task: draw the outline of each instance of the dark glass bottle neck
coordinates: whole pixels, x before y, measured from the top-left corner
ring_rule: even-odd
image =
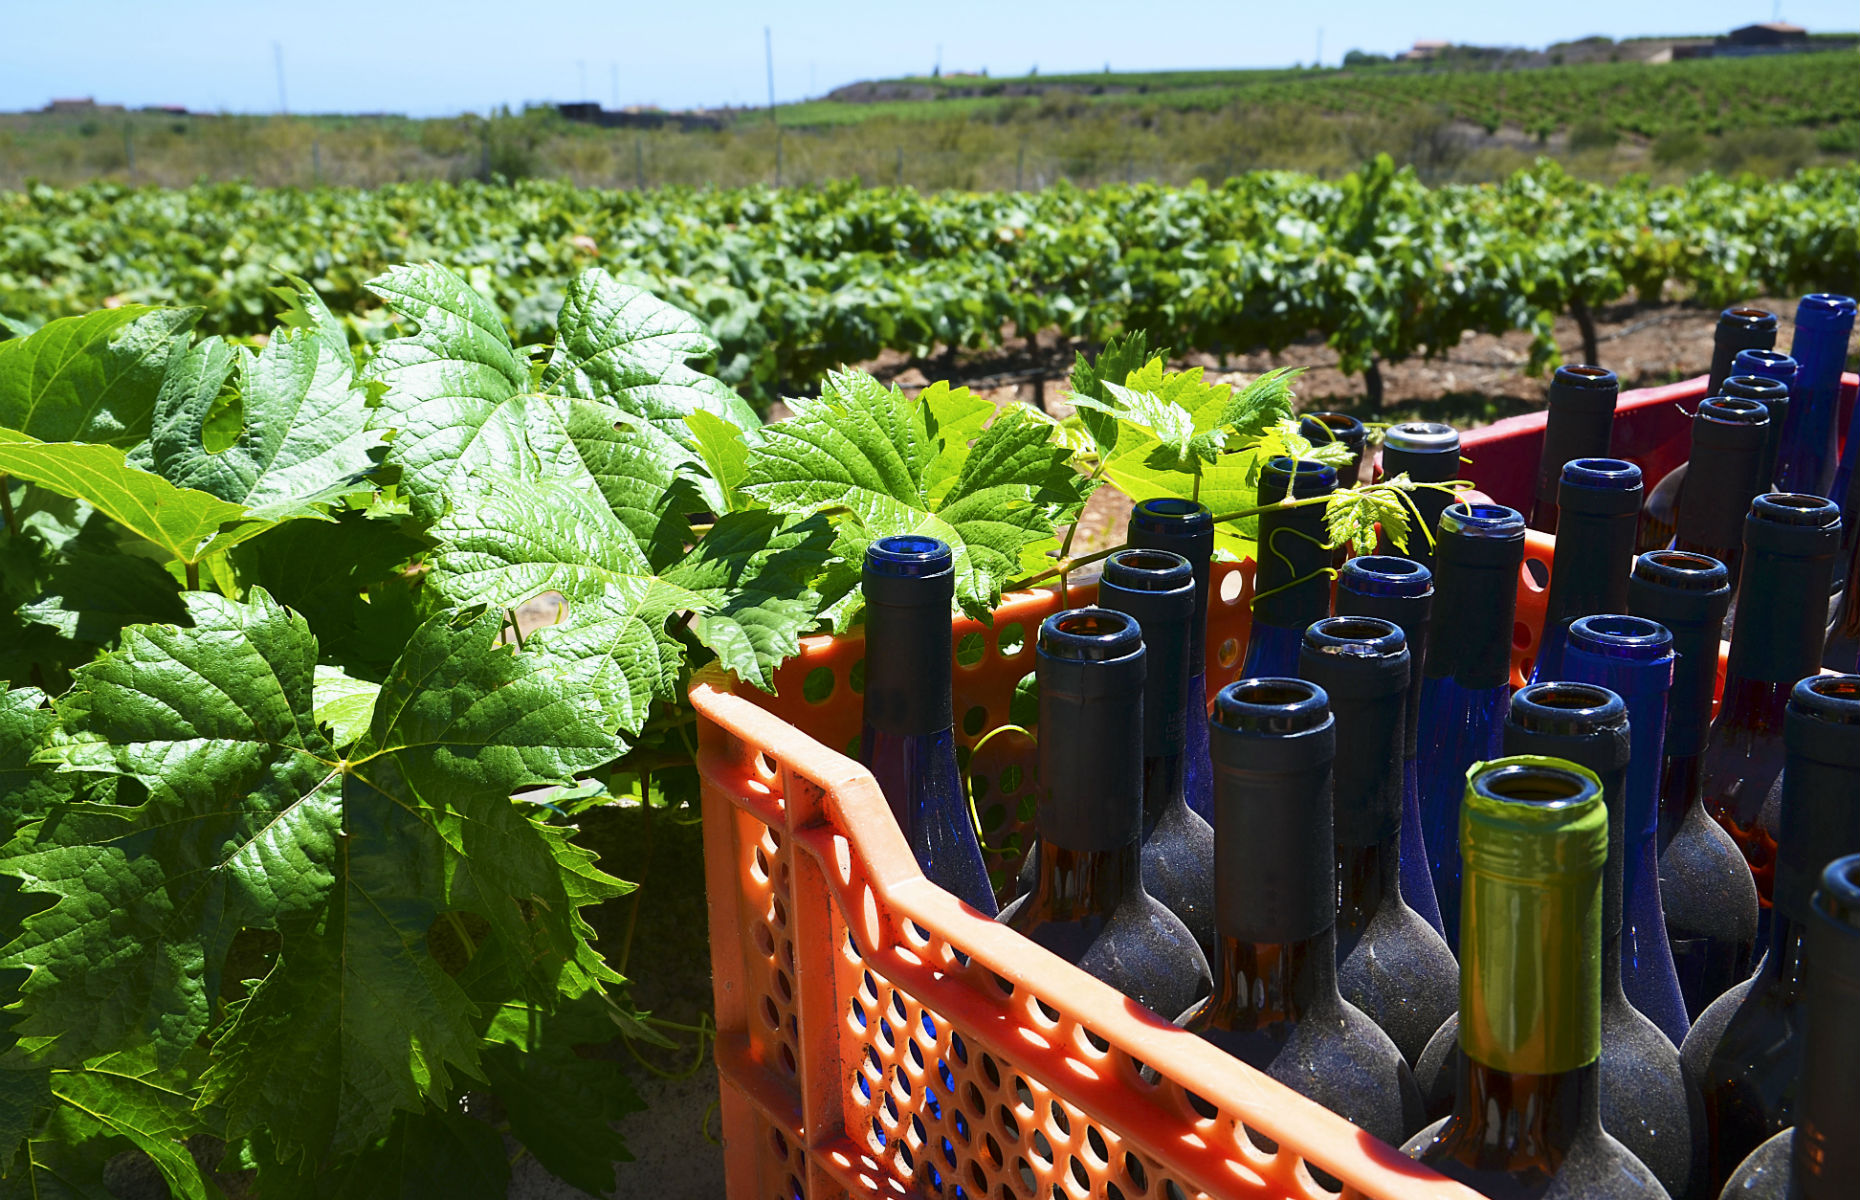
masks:
[[[1460,1080],[1452,1113],[1442,1134],[1446,1156],[1480,1171],[1555,1174],[1578,1140],[1600,1124],[1596,1063],[1552,1075],[1516,1074],[1500,1071],[1462,1053]]]
[[[1339,845],[1337,849],[1339,904],[1335,935],[1348,949],[1383,908],[1402,903],[1399,887],[1399,836],[1398,832],[1379,843],[1367,846]]]
[[[1702,780],[1700,757],[1697,753],[1666,756],[1663,762],[1659,801],[1657,844],[1659,851],[1663,853],[1682,825],[1691,806],[1699,797]]]
[[[947,600],[929,588],[930,603],[898,603],[872,598],[867,602],[864,713],[865,724],[881,733],[907,736],[938,733],[954,726],[950,668],[953,632]],[[907,594],[899,584],[919,581],[887,581],[894,593]]]
[[[1143,812],[1142,833],[1145,840],[1151,835],[1164,814],[1175,804],[1186,804],[1185,784],[1187,759],[1185,754],[1178,752],[1170,754],[1146,756],[1144,763]]]
[[[1062,921],[1108,915],[1133,894],[1142,893],[1140,843],[1134,842],[1121,849],[1109,851],[1077,851],[1041,841],[1036,881],[1027,901],[1030,908],[1049,920]]]
[[[1221,935],[1218,940],[1214,992],[1208,1004],[1207,1019],[1212,1028],[1241,1032],[1259,1030],[1276,1024],[1295,1023],[1324,1004],[1337,1002],[1335,930],[1327,928],[1310,938],[1290,943],[1251,943]]]

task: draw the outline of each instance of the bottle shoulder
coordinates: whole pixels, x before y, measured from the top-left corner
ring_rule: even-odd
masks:
[[[1338,964],[1338,983],[1342,995],[1386,1031],[1408,1063],[1417,1063],[1429,1039],[1459,1004],[1458,965],[1444,939],[1399,897],[1384,902]]]
[[[1720,1196],[1721,1200],[1788,1200],[1792,1174],[1794,1129],[1790,1128],[1773,1135],[1750,1153],[1730,1176]]]
[[[1703,1082],[1711,1058],[1723,1036],[1726,1026],[1741,1006],[1756,980],[1754,974],[1733,986],[1710,1003],[1693,1023],[1680,1047],[1681,1058],[1689,1077]]]
[[[1748,866],[1730,835],[1697,804],[1691,806],[1667,847],[1659,856],[1660,898],[1667,924],[1676,937],[1711,937],[1742,944],[1753,943],[1758,933],[1758,894]]]

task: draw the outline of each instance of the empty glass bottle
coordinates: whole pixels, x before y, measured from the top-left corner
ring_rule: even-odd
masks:
[[[1564,464],[1576,458],[1609,458],[1615,405],[1618,397],[1618,380],[1613,372],[1593,365],[1566,365],[1556,369],[1548,391],[1546,423],[1529,523],[1531,528],[1554,535],[1558,528],[1557,490]]]
[[[1192,703],[1188,690],[1190,629],[1195,610],[1193,569],[1183,557],[1166,551],[1126,549],[1107,558],[1099,587],[1098,604],[1133,617],[1140,626],[1146,653],[1143,699],[1144,748],[1143,875],[1146,890],[1180,917],[1207,955],[1213,953],[1213,832],[1211,826],[1188,807],[1184,788],[1186,724],[1206,721],[1202,705]]]
[[[1856,300],[1836,294],[1811,294],[1798,303],[1791,354],[1798,366],[1779,456],[1778,486],[1784,490],[1824,497],[1838,495],[1833,486],[1837,467],[1836,422],[1840,382],[1856,312]]]
[[[1338,615],[1372,616],[1390,621],[1403,631],[1411,659],[1402,771],[1402,811],[1400,859],[1402,897],[1435,931],[1444,934],[1422,833],[1417,760],[1421,686],[1429,636],[1433,598],[1432,571],[1412,559],[1377,555],[1348,559],[1339,573],[1335,604]]]
[[[1700,1081],[1708,1118],[1711,1185],[1715,1190],[1758,1144],[1793,1124],[1803,1064],[1802,1023],[1805,979],[1812,968],[1802,934],[1814,917],[1810,901],[1815,883],[1829,859],[1860,851],[1860,676],[1816,676],[1803,679],[1792,688],[1786,714],[1787,765],[1780,786],[1780,830],[1776,849],[1774,907],[1767,951],[1748,989],[1720,997],[1694,1027],[1682,1051]]]
[[[1625,608],[1627,579],[1633,557],[1636,520],[1641,508],[1642,480],[1638,466],[1618,459],[1584,458],[1564,464],[1558,494],[1560,517],[1539,651],[1530,675],[1533,680],[1562,679],[1563,653],[1569,622],[1592,613],[1619,612]]]
[[[1137,622],[1125,614],[1097,607],[1054,613],[1041,624],[1036,648],[1039,688],[1039,770],[1035,814],[1039,859],[1034,886],[1003,910],[999,920],[1141,1004],[1163,1014],[1179,1012],[1209,990],[1208,963],[1185,924],[1144,888],[1141,864],[1143,797],[1143,699],[1145,652]]]
[[[1684,489],[1679,500],[1674,548],[1718,558],[1735,576],[1741,565],[1742,524],[1754,498],[1770,489],[1764,476],[1763,452],[1768,430],[1768,409],[1758,401],[1720,396],[1701,401],[1692,421],[1692,462],[1699,464],[1699,486]]]
[[[1357,1124],[1372,1135],[1397,1144],[1421,1123],[1420,1099],[1409,1067],[1383,1029],[1341,996],[1337,985],[1335,852],[1330,805],[1324,802],[1335,748],[1334,724],[1323,689],[1301,679],[1271,678],[1238,681],[1218,694],[1210,732],[1216,770],[1217,916],[1216,988],[1208,999],[1183,1012],[1176,1023]]]
[[[1299,428],[1301,434],[1315,446],[1335,441],[1343,444],[1353,455],[1349,462],[1337,468],[1339,486],[1348,487],[1359,483],[1362,464],[1367,444],[1367,430],[1361,420],[1349,414],[1335,411],[1319,411],[1303,414]]]
[[[1451,1114],[1414,1137],[1403,1150],[1441,1172],[1492,1197],[1644,1197],[1661,1195],[1661,1186],[1645,1165],[1603,1128],[1598,1063],[1602,1049],[1602,876],[1607,847],[1607,818],[1598,781],[1587,771],[1553,759],[1507,758],[1483,764],[1469,775],[1462,815],[1465,922],[1461,978],[1460,1068]]]
[[[1705,812],[1701,794],[1701,756],[1710,724],[1719,658],[1719,632],[1730,595],[1728,571],[1715,558],[1678,551],[1654,551],[1637,558],[1629,583],[1629,611],[1665,626],[1673,636],[1674,661],[1661,772],[1657,835],[1661,901],[1678,981],[1690,1020],[1715,998],[1748,975],[1757,933],[1758,899],[1748,866],[1725,830]]]
[[[1774,853],[1773,833],[1757,819],[1783,763],[1783,716],[1794,682],[1816,671],[1822,654],[1831,571],[1840,536],[1838,510],[1822,497],[1773,492],[1757,498],[1745,523],[1745,561],[1741,570],[1744,598],[1737,606],[1721,703],[1704,751],[1702,793],[1707,812],[1727,830],[1752,868],[1760,898],[1767,904]]]
[[[1428,639],[1419,724],[1419,787],[1423,838],[1447,941],[1457,951],[1460,885],[1458,818],[1466,771],[1473,763],[1496,756],[1511,677],[1510,660],[1518,576],[1523,556],[1525,524],[1517,512],[1504,506],[1458,503],[1442,513],[1435,576],[1435,634]]]
[[[862,587],[866,608],[865,684],[861,760],[873,773],[926,876],[987,915],[996,913],[996,901],[982,858],[955,752],[951,690],[952,650],[953,557],[948,545],[937,539],[917,534],[879,538],[869,546],[864,559]]]
[[[1307,625],[1329,614],[1332,550],[1325,544],[1327,536],[1322,504],[1269,510],[1259,517],[1257,564],[1251,619],[1242,677],[1285,676],[1295,674],[1300,638]],[[1337,489],[1336,471],[1326,464],[1280,456],[1271,459],[1261,471],[1257,495],[1259,506],[1276,504],[1289,497],[1302,499],[1327,495]]]
[[[1383,479],[1405,474],[1417,483],[1444,483],[1458,478],[1460,467],[1460,434],[1451,426],[1443,423],[1410,421],[1393,425],[1384,436],[1381,465]],[[1455,500],[1451,492],[1425,488],[1409,494],[1417,516],[1405,549],[1398,551],[1384,534],[1381,550],[1386,554],[1399,553],[1424,565],[1431,565],[1434,557],[1433,539],[1442,510]]]
[[[1767,418],[1764,441],[1758,475],[1762,485],[1758,491],[1772,490],[1774,486],[1776,461],[1782,429],[1786,421],[1789,403],[1789,384],[1783,380],[1754,374],[1735,374],[1725,381],[1721,394],[1731,398],[1752,400],[1765,406]]]
[[[1196,607],[1190,628],[1188,693],[1198,712],[1206,713],[1206,635],[1214,530],[1212,515],[1206,507],[1193,501],[1164,496],[1135,504],[1128,526],[1128,544],[1133,548],[1164,550],[1183,556],[1194,570]],[[1190,809],[1206,820],[1212,820],[1211,777],[1206,720],[1191,718],[1186,725],[1184,788]]]
[[[1860,1023],[1853,1018],[1860,1001],[1860,854],[1831,861],[1812,900],[1804,940],[1808,956],[1803,1013],[1803,1073],[1799,1083],[1794,1126],[1762,1143],[1734,1172],[1721,1195],[1729,1200],[1847,1200],[1860,1195]]]
[[[1432,1033],[1457,1005],[1457,964],[1442,937],[1402,899],[1399,879],[1402,785],[1410,656],[1401,628],[1375,617],[1341,616],[1317,621],[1305,632],[1299,674],[1328,694],[1338,744],[1350,748],[1333,764],[1332,789],[1339,905],[1336,921],[1339,984],[1342,995],[1383,1028],[1410,1064],[1418,1059]]]

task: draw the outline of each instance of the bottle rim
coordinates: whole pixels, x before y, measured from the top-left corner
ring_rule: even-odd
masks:
[[[1825,528],[1840,523],[1840,510],[1838,505],[1823,497],[1805,493],[1771,492],[1754,497],[1750,517],[1781,525]]]
[[[1768,310],[1751,306],[1733,305],[1722,310],[1719,322],[1730,324],[1742,329],[1774,329],[1778,323],[1777,314]]]
[[[1406,649],[1406,638],[1401,628],[1386,619],[1363,615],[1342,615],[1324,618],[1309,625],[1302,636],[1302,648],[1312,653],[1343,658],[1386,659],[1399,657]]]
[[[1860,675],[1815,675],[1798,681],[1792,689],[1788,706],[1790,710],[1826,723],[1846,725],[1860,725]]]
[[[900,578],[915,578],[939,574],[953,568],[953,554],[948,544],[934,537],[918,534],[901,534],[882,537],[869,544],[864,557],[865,571],[878,576]]]
[[[1339,572],[1339,587],[1358,594],[1379,596],[1418,597],[1428,595],[1433,590],[1433,573],[1427,566],[1411,559],[1390,555],[1362,555],[1347,560]]]
[[[1335,490],[1337,483],[1337,471],[1332,465],[1308,459],[1298,459],[1283,455],[1271,457],[1262,471],[1258,490],[1263,496],[1271,490],[1298,498],[1304,498]]]
[[[1205,506],[1195,501],[1174,497],[1159,497],[1140,502],[1133,509],[1132,522],[1141,529],[1170,534],[1194,534],[1213,530],[1212,514]]]
[[[1767,424],[1770,412],[1766,405],[1754,399],[1721,394],[1703,399],[1695,412],[1695,419],[1702,418],[1726,424],[1751,425]]]
[[[1860,306],[1853,297],[1835,293],[1812,293],[1799,300],[1795,323],[1837,327],[1853,321]]]
[[[1646,552],[1636,558],[1631,571],[1631,578],[1687,591],[1711,592],[1730,589],[1730,573],[1728,567],[1717,558],[1698,552],[1667,549]]]
[[[1525,531],[1525,520],[1517,510],[1498,504],[1458,501],[1444,508],[1439,524],[1440,532],[1449,532],[1465,537],[1503,540],[1522,539]]]
[[[1354,447],[1366,444],[1367,428],[1359,418],[1347,413],[1331,410],[1302,413],[1300,420],[1301,428],[1308,421],[1319,426],[1329,435],[1327,440],[1338,442]]]
[[[1384,448],[1412,454],[1433,454],[1458,453],[1461,443],[1460,432],[1452,426],[1439,422],[1410,421],[1399,423],[1389,428],[1384,437]]]
[[[1514,693],[1509,703],[1509,719],[1525,731],[1547,735],[1580,737],[1603,730],[1618,728],[1628,721],[1627,707],[1619,694],[1601,685],[1571,681],[1557,680],[1527,684]]]
[[[1779,379],[1757,374],[1734,374],[1727,377],[1721,387],[1723,397],[1762,401],[1786,400],[1789,396],[1789,386]],[[1728,390],[1735,388],[1735,392]]]
[[[1570,648],[1608,657],[1648,663],[1672,656],[1673,636],[1664,625],[1648,618],[1626,614],[1590,614],[1572,621],[1568,630],[1568,644]]]
[[[1106,560],[1101,581],[1129,591],[1156,592],[1170,592],[1192,587],[1194,583],[1193,567],[1184,556],[1168,550],[1151,548],[1126,548],[1115,553]]]
[[[1642,486],[1642,472],[1637,465],[1622,459],[1595,457],[1573,459],[1564,464],[1561,475],[1561,484],[1595,490],[1630,491]]]
[[[1811,901],[1815,907],[1836,923],[1860,932],[1860,854],[1852,854],[1831,860],[1823,870],[1818,887]]]
[[[1557,368],[1553,376],[1553,384],[1561,384],[1568,387],[1597,390],[1618,390],[1618,379],[1613,371],[1595,364],[1566,364]]]
[[[1041,624],[1038,636],[1038,649],[1049,657],[1068,661],[1102,663],[1126,658],[1144,652],[1139,623],[1128,615],[1113,609],[1092,606],[1067,610],[1050,615]]]
[[[1222,727],[1240,732],[1267,735],[1297,734],[1319,728],[1331,720],[1328,694],[1318,685],[1306,680],[1288,677],[1257,677],[1236,681],[1224,687],[1216,697],[1212,721]]]

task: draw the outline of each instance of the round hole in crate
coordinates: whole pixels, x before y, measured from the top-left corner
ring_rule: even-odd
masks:
[[[847,742],[843,752],[846,757],[858,760],[862,759],[863,747],[862,735],[856,733]]]
[[[969,1166],[970,1177],[975,1187],[982,1195],[986,1195],[987,1183],[987,1176],[980,1161],[972,1161]]]
[[[752,936],[758,950],[764,957],[773,958],[775,950],[773,938],[766,923],[758,922],[753,926]]]
[[[1224,668],[1232,668],[1239,658],[1240,652],[1240,645],[1237,639],[1231,637],[1222,641],[1218,647],[1217,658],[1220,665]]]
[[[965,734],[970,737],[978,737],[986,725],[988,716],[986,708],[980,705],[973,705],[965,711],[962,718],[962,727]]]
[[[1014,1087],[1020,1111],[1029,1116],[1033,1115],[1033,1094],[1027,1081],[1023,1076],[1016,1074],[1014,1078]]]
[[[1022,1185],[1022,1195],[1028,1197],[1034,1196],[1038,1185],[1037,1178],[1031,1166],[1025,1157],[1016,1157],[1016,1170]]]
[[[895,1091],[901,1093],[903,1099],[908,1103],[914,1095],[907,1073],[901,1065],[893,1070],[893,1085]]]
[[[1203,1119],[1213,1119],[1218,1116],[1218,1109],[1211,1103],[1192,1091],[1184,1089],[1184,1094],[1190,1107]]]
[[[881,1017],[877,1024],[877,1039],[887,1052],[894,1050],[896,1045],[896,1039],[888,1020]]]
[[[867,1017],[864,1007],[856,997],[851,1000],[849,1015],[853,1023],[862,1032],[867,1026]]]
[[[800,1179],[796,1176],[791,1174],[788,1178],[788,1200],[806,1200],[804,1187]]]
[[[1012,997],[1016,989],[1014,984],[1003,976],[997,973],[991,972],[991,976],[996,987],[1004,996]],[[983,1063],[985,1068],[991,1076],[991,1081],[998,1085],[999,1081],[992,1059],[984,1055]]]
[[[1106,1182],[1104,1193],[1106,1200],[1126,1200],[1122,1190],[1115,1182]]]
[[[1514,622],[1513,637],[1514,647],[1521,650],[1529,648],[1533,643],[1533,636],[1529,627],[1524,622]]]
[[[1032,1006],[1048,1027],[1056,1027],[1062,1018],[1059,1010],[1037,997],[1032,997]]]
[[[755,757],[755,769],[762,776],[764,780],[771,781],[776,778],[778,771],[776,763],[766,751],[760,751]]]
[[[951,1032],[950,1051],[959,1064],[966,1065],[969,1057],[964,1040],[959,1033]]]
[[[1077,1156],[1070,1156],[1068,1162],[1069,1170],[1074,1180],[1080,1188],[1089,1190],[1091,1186],[1089,1174],[1083,1162]]]
[[[1534,665],[1534,657],[1527,657],[1521,660],[1520,671],[1524,678],[1529,679]]]
[[[793,996],[793,988],[792,981],[785,970],[778,969],[774,976],[774,982],[775,988],[784,1004],[792,1002]]]
[[[1088,1152],[1094,1161],[1094,1165],[1102,1167],[1110,1165],[1109,1151],[1102,1134],[1095,1125],[1087,1125],[1085,1142]]]
[[[792,1048],[784,1042],[781,1047],[779,1056],[783,1067],[790,1075],[798,1074],[796,1058]]]
[[[958,640],[956,648],[956,661],[959,666],[966,669],[972,669],[980,665],[986,654],[986,644],[981,632],[971,631]]]
[[[1005,1159],[999,1143],[991,1133],[984,1133],[982,1150],[984,1159],[992,1169],[999,1170],[1004,1163]]]
[[[771,1145],[777,1156],[785,1160],[789,1152],[787,1140],[780,1129],[771,1127],[770,1132]]]
[[[863,1102],[869,1103],[872,1097],[872,1092],[870,1081],[861,1074],[855,1076],[855,1083],[861,1095]]]
[[[770,875],[768,859],[762,847],[758,846],[754,848],[752,867],[752,874],[758,883],[766,883]]]
[[[899,1119],[899,1110],[894,1096],[887,1092],[882,1099],[882,1110],[887,1119],[887,1125],[896,1125]]]
[[[1095,1057],[1105,1056],[1109,1050],[1109,1042],[1089,1028],[1080,1025],[1077,1030],[1078,1049]]]
[[[1141,1160],[1133,1154],[1126,1153],[1124,1163],[1124,1174],[1139,1195],[1144,1194],[1148,1188],[1147,1172]]]
[[[1276,1155],[1278,1151],[1278,1144],[1275,1140],[1249,1126],[1242,1124],[1241,1128],[1246,1138],[1254,1148],[1267,1155]]]
[[[1539,558],[1526,557],[1523,562],[1521,580],[1526,588],[1534,592],[1542,592],[1547,588],[1550,577],[1549,565]]]
[[[848,669],[848,687],[855,694],[863,694],[865,687],[865,661],[862,657]]]
[[[833,694],[836,681],[831,668],[820,666],[810,671],[803,681],[802,693],[805,701],[813,705],[824,704]]]
[[[1237,606],[1240,602],[1241,594],[1243,590],[1243,581],[1240,571],[1234,570],[1224,575],[1219,585],[1219,596],[1222,603],[1228,606]]]
[[[909,1146],[905,1141],[901,1140],[897,1144],[896,1149],[898,1157],[906,1173],[911,1173],[915,1171],[914,1159]]]
[[[1034,1155],[1049,1167],[1053,1165],[1054,1155],[1050,1141],[1042,1130],[1035,1129],[1032,1134],[1032,1146]]]
[[[878,1000],[876,980],[872,973],[869,970],[862,972],[861,993],[862,998],[869,1004],[876,1004]]]
[[[1309,1180],[1311,1186],[1321,1194],[1332,1195],[1341,1195],[1343,1188],[1342,1181],[1305,1160],[1301,1159],[1294,1164],[1296,1173]]]
[[[780,896],[773,896],[771,900],[771,907],[769,917],[769,923],[778,929],[785,929],[788,921],[786,906]]]
[[[952,1167],[958,1165],[954,1146],[950,1139],[946,1137],[940,1140],[940,1148],[946,1163]]]
[[[1019,1124],[1011,1110],[1005,1105],[997,1106],[996,1116],[1003,1133],[1010,1141],[1019,1142],[1021,1135]]]
[[[780,1032],[780,1015],[772,998],[764,995],[760,1008],[763,1019],[771,1031]]]
[[[792,973],[796,968],[794,947],[791,939],[784,938],[781,944],[782,957],[788,970]]]
[[[911,1144],[919,1147],[927,1143],[927,1136],[924,1124],[919,1115],[913,1114],[910,1119],[910,1132]]]
[[[898,1023],[908,1024],[908,1016],[902,994],[894,989],[891,996],[890,1007]],[[928,941],[928,934],[923,934],[924,940]],[[921,927],[916,927],[916,931],[921,931]],[[910,922],[911,926],[915,926],[915,922]]]
[[[971,800],[978,801],[985,799],[990,789],[989,778],[985,775],[978,774],[970,776],[969,781]]]
[[[980,1089],[972,1081],[965,1085],[964,1099],[969,1109],[978,1117],[986,1116],[986,1104]]]
[[[1164,1194],[1167,1200],[1187,1200],[1186,1195],[1180,1185],[1173,1179],[1165,1180]]]
[[[921,1071],[925,1066],[925,1060],[921,1049],[917,1041],[913,1039],[907,1041],[905,1045],[915,1067]]]
[[[955,1090],[955,1080],[946,1060],[938,1058],[938,1071],[944,1087],[948,1091],[953,1095]]]
[[[870,1130],[873,1137],[873,1148],[882,1150],[887,1141],[886,1135],[878,1117],[874,1116],[870,1121]]]
[[[1019,622],[1009,622],[1001,627],[997,634],[997,645],[999,653],[1002,657],[1011,657],[1020,653],[1026,646],[1026,638],[1024,626]]]
[[[1070,1137],[1070,1120],[1058,1100],[1049,1102],[1050,1121],[1062,1137]]]

